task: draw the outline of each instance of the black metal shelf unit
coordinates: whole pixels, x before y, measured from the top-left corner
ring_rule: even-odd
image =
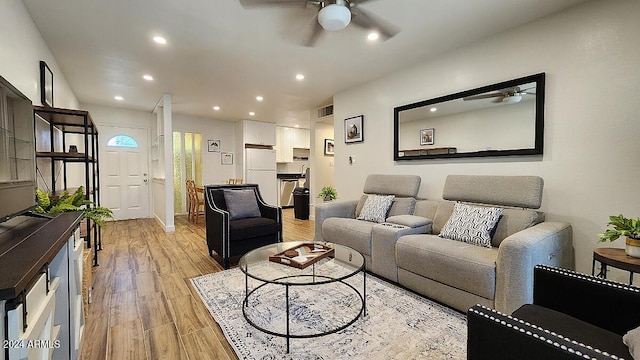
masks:
[[[68,163],[84,163],[85,185],[85,199],[90,200],[94,206],[100,206],[99,177],[98,130],[88,111],[40,106],[33,106],[34,122],[38,121],[38,117],[49,124],[49,151],[36,151],[36,158],[50,160],[51,184],[51,192],[55,194],[62,190],[72,190],[68,185]],[[85,221],[82,226],[82,232],[88,248],[93,247],[93,265],[98,267],[98,250],[102,249],[101,236],[101,229],[90,221]],[[66,134],[76,134],[81,135],[84,143],[84,152],[64,151],[68,150]],[[56,162],[62,162],[61,174],[57,172]],[[58,132],[62,134],[61,141],[56,136]],[[62,184],[59,183],[59,175],[62,175]],[[42,174],[39,168],[38,173]]]

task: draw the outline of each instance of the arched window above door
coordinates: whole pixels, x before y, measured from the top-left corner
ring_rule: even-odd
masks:
[[[121,147],[138,148],[138,144],[135,139],[129,136],[125,135],[116,135],[108,140],[107,145],[109,147]]]

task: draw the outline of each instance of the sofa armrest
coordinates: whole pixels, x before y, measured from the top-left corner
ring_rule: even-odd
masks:
[[[509,314],[524,304],[533,302],[533,275],[535,265],[542,264],[573,269],[572,229],[570,224],[562,222],[543,222],[513,234],[502,241],[499,248],[496,269],[496,283],[495,306],[496,310]]]
[[[413,217],[423,219],[419,221],[409,221],[414,227],[399,224],[389,223],[390,222],[374,225],[372,229],[371,244],[371,272],[395,282],[398,282],[398,269],[396,259],[396,244],[399,238],[405,235],[420,234],[431,233],[431,220],[415,216]]]
[[[475,305],[468,310],[467,315],[468,334],[467,343],[467,360],[505,360],[509,359],[528,360],[553,359],[618,359],[599,350],[571,340],[560,335],[535,325],[504,314],[489,308],[479,305]]]
[[[534,274],[534,304],[558,311],[612,332],[622,336],[628,331],[640,325],[640,312],[629,310],[635,308],[640,302],[640,288],[564,269],[540,265],[535,267]]]
[[[354,200],[355,201],[350,201],[328,202],[315,205],[315,216],[314,220],[315,224],[315,241],[323,241],[322,232],[322,224],[324,220],[331,217],[350,218],[355,218],[355,213],[358,201]]]
[[[224,243],[228,241],[229,227],[229,219],[230,217],[229,212],[217,207],[210,194],[208,196],[205,202],[206,214],[205,218],[206,226],[206,237],[209,253],[211,255],[211,251],[215,251],[219,255],[224,257],[223,250],[228,248]]]

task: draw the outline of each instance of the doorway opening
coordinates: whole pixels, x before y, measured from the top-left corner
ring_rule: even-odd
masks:
[[[186,214],[188,210],[188,196],[186,192],[186,180],[193,180],[197,187],[202,187],[202,133],[183,132],[173,131],[173,160],[174,182],[174,210],[175,214]]]

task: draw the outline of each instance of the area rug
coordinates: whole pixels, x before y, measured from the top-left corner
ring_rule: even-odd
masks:
[[[458,312],[370,275],[366,275],[366,316],[362,316],[347,328],[332,334],[310,339],[290,339],[290,352],[286,353],[286,338],[269,335],[256,329],[243,317],[242,306],[245,290],[245,275],[238,268],[192,278],[192,283],[239,358],[244,359],[373,359],[377,360],[398,359],[466,359],[466,316]],[[302,334],[325,331],[335,324],[346,323],[358,315],[361,305],[359,296],[340,283],[331,285],[290,287],[291,331]],[[275,332],[285,332],[285,306],[284,287],[279,285],[267,285],[250,297],[252,311],[248,311],[252,321]],[[362,289],[362,274],[347,280],[356,289]],[[249,278],[250,289],[261,283]],[[283,266],[283,272],[289,271]]]

